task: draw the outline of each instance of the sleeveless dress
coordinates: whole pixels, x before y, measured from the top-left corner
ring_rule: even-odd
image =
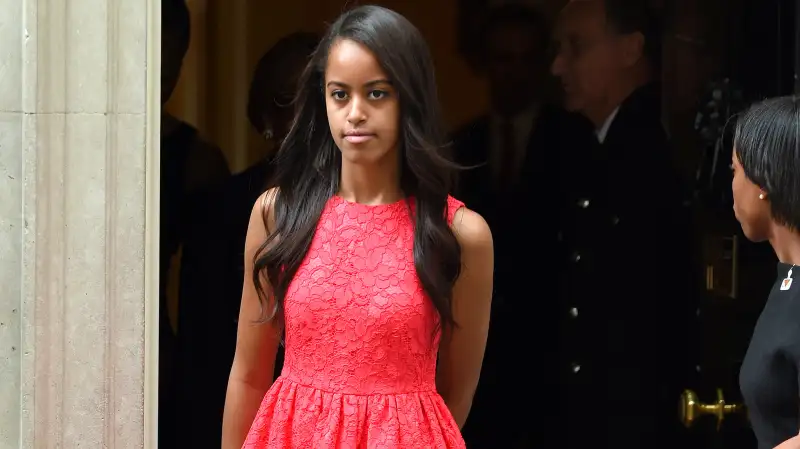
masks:
[[[383,205],[362,205],[334,196],[326,204],[308,252],[287,292],[284,305],[285,327],[285,358],[282,372],[265,396],[243,446],[247,449],[279,448],[316,449],[419,449],[466,448],[459,428],[434,385],[439,340],[437,311],[423,290],[416,274],[413,259],[413,200]],[[449,224],[463,203],[449,196],[446,211]]]

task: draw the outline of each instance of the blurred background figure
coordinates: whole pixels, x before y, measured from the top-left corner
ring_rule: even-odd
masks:
[[[226,160],[219,148],[205,141],[193,126],[164,111],[161,120],[161,148],[160,261],[160,321],[159,344],[159,446],[164,447],[177,447],[177,417],[180,412],[178,401],[178,385],[182,382],[177,375],[180,355],[176,324],[179,318],[173,312],[181,303],[181,293],[171,281],[176,280],[181,267],[192,264],[184,249],[196,243],[199,218],[207,215],[205,198],[209,192],[219,188],[230,176]],[[162,67],[161,98],[162,109],[172,95],[179,80],[184,59],[189,46],[191,29],[189,11],[184,0],[162,0]]]
[[[252,126],[264,139],[263,158],[245,170],[235,175],[205,199],[208,213],[196,222],[203,236],[203,244],[184,250],[184,255],[197,262],[182,271],[182,297],[188,298],[181,308],[180,335],[182,354],[180,395],[181,415],[182,443],[194,447],[218,447],[221,436],[221,426],[227,383],[235,347],[240,300],[244,276],[244,253],[245,239],[252,206],[260,194],[266,190],[270,179],[272,157],[291,126],[294,107],[293,102],[297,81],[319,41],[315,33],[297,32],[281,38],[259,59],[252,77],[248,98],[247,115]],[[280,347],[276,362],[276,376],[280,373],[284,354]]]
[[[693,279],[692,240],[685,193],[671,158],[671,145],[662,124],[660,72],[662,33],[659,20],[645,2],[634,0],[582,0],[569,2],[558,17],[555,34],[556,54],[551,69],[563,86],[565,107],[585,117],[585,132],[575,134],[584,139],[562,152],[563,162],[558,190],[561,200],[559,264],[558,363],[553,365],[559,388],[552,393],[559,406],[550,416],[552,433],[547,439],[548,447],[674,448],[681,446],[675,439],[680,426],[672,407],[688,380],[682,376],[688,365],[684,330],[689,324],[688,300],[697,289]],[[564,422],[572,429],[565,432],[555,430]],[[602,412],[586,404],[601,404]]]
[[[475,57],[476,68],[488,84],[489,110],[454,133],[454,148],[457,162],[471,168],[460,173],[458,196],[485,217],[493,232],[495,247],[495,289],[486,359],[475,400],[464,434],[469,446],[475,448],[526,447],[541,431],[532,407],[518,407],[519,402],[534,402],[538,388],[533,385],[549,383],[544,354],[553,354],[552,339],[556,286],[552,281],[558,274],[554,263],[557,228],[555,217],[558,194],[553,188],[558,183],[559,153],[569,149],[568,137],[579,122],[558,106],[556,86],[548,74],[550,33],[550,21],[537,9],[521,4],[507,4],[490,8],[486,13],[479,38],[481,52]],[[543,366],[520,370],[520,347],[525,347],[525,354],[536,353]]]

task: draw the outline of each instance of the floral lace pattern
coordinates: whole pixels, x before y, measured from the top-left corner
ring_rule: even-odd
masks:
[[[265,397],[243,447],[248,449],[279,448],[328,449],[465,448],[458,426],[435,388],[435,374],[439,337],[437,332],[438,314],[419,283],[413,263],[413,200],[375,206],[353,203],[336,196],[326,204],[308,253],[288,290],[285,305],[286,349],[283,371]],[[455,212],[464,204],[448,196],[448,222],[452,222]]]

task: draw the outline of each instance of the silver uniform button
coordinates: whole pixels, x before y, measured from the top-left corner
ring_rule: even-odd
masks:
[[[580,261],[581,260],[581,256],[580,253],[576,252],[573,255],[573,259],[576,263]]]
[[[577,318],[578,316],[578,310],[576,307],[572,307],[569,311],[570,316],[573,318]]]
[[[584,208],[584,209],[588,208],[590,204],[590,200],[588,199],[580,199],[578,203],[579,207]]]
[[[612,225],[617,225],[619,222],[620,221],[618,216],[613,216],[612,219]]]
[[[574,363],[573,363],[571,367],[573,373],[576,374],[581,370],[581,368],[580,364]]]

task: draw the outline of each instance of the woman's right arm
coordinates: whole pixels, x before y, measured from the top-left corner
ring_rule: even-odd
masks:
[[[270,190],[262,195],[256,202],[251,213],[245,244],[244,279],[235,353],[227,389],[223,421],[222,449],[240,449],[255,418],[264,396],[272,384],[275,359],[280,337],[280,330],[275,319],[261,324],[257,323],[261,315],[261,308],[258,296],[252,279],[255,253],[267,238],[267,227],[274,230],[274,216],[273,209],[275,190]],[[264,275],[262,285],[269,289],[268,281]],[[266,216],[268,227],[263,223]]]

